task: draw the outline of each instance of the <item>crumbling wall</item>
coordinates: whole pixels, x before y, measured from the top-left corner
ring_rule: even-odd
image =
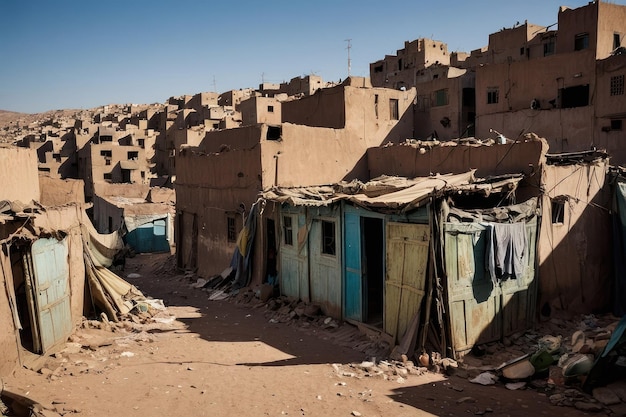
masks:
[[[198,274],[204,278],[221,272],[228,267],[234,251],[236,237],[243,226],[244,209],[246,216],[261,189],[260,147],[251,149],[234,150],[217,154],[205,154],[189,149],[182,150],[177,159],[177,181],[175,185],[177,198],[177,215],[183,219],[195,217],[197,234],[193,243],[194,234],[190,227],[185,229],[177,243],[177,250],[188,253],[194,248],[197,253],[191,254],[197,261]],[[234,222],[236,236],[229,236],[229,219]]]
[[[85,204],[84,185],[83,180],[67,179],[56,179],[44,176],[40,176],[39,181],[41,192],[40,203],[45,206],[58,206],[70,203]]]
[[[17,201],[27,203],[33,200],[37,201],[40,197],[40,189],[37,166],[37,155],[35,150],[13,147],[0,147],[0,178],[2,178],[2,185],[0,188],[0,200]]]
[[[531,175],[539,170],[548,149],[545,141],[540,139],[506,144],[482,145],[466,145],[446,144],[429,147],[426,143],[373,148],[369,149],[367,154],[370,177],[374,178],[383,175],[394,175],[412,178],[437,174],[460,173],[476,169],[476,176],[481,178],[498,175],[517,173],[522,173],[530,176],[519,185],[525,189],[518,191],[518,200],[522,201],[539,193],[540,175]]]
[[[0,356],[0,377],[8,375],[16,368],[19,358],[19,347],[17,339],[20,335],[17,335],[9,302],[6,289],[8,284],[9,291],[13,292],[13,286],[12,279],[4,274],[6,273],[11,274],[10,261],[4,257],[9,255],[4,253],[5,246],[1,245],[2,251],[0,254],[0,262],[3,262],[0,266]]]
[[[542,313],[546,315],[555,310],[565,310],[570,313],[590,313],[610,307],[611,270],[612,266],[610,201],[610,193],[606,184],[606,177],[608,161],[604,160],[593,163],[562,166],[546,165],[543,170],[544,186],[545,192],[542,203],[542,220],[538,250],[540,279],[539,300]]]

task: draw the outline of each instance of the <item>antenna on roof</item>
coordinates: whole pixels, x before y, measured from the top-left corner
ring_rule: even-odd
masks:
[[[216,83],[216,79],[214,74],[213,76],[213,91],[217,93]]]
[[[347,48],[348,62],[348,76],[352,75],[351,74],[351,59],[350,55],[351,45],[351,39],[349,38],[344,40],[348,43],[346,50]]]

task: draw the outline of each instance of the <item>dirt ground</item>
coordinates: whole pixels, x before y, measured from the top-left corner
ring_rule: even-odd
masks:
[[[156,267],[168,260],[167,255],[139,255],[128,260],[122,276],[138,272],[139,278],[126,278],[146,295],[163,300],[168,309],[157,322],[147,325],[129,322],[111,326],[83,325],[74,334],[63,350],[49,357],[39,371],[20,369],[3,381],[5,388],[32,398],[50,410],[65,416],[336,416],[448,416],[473,415],[510,416],[581,416],[586,414],[573,408],[552,406],[546,395],[533,390],[508,390],[501,385],[485,386],[470,383],[466,378],[445,376],[429,372],[398,379],[351,376],[337,371],[369,359],[361,352],[339,344],[314,327],[301,327],[269,320],[263,308],[254,308],[229,301],[209,301],[206,293],[189,285],[190,281],[177,274],[155,274]]]

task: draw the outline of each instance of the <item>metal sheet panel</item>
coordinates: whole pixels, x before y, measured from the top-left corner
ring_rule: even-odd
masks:
[[[403,336],[410,322],[419,309],[424,296],[430,237],[429,225],[388,222],[386,229],[386,240],[387,244],[386,257],[387,272],[385,286],[385,331],[390,334],[397,340]]]
[[[44,353],[55,344],[64,342],[71,333],[72,329],[69,290],[69,270],[67,240],[59,241],[53,238],[48,239],[40,239],[34,242],[31,248],[32,259],[35,275],[34,283],[36,298],[36,313],[40,331],[41,348]]]
[[[344,215],[345,279],[344,290],[344,317],[352,320],[363,321],[362,312],[362,277],[361,254],[361,219],[359,214],[346,211]]]

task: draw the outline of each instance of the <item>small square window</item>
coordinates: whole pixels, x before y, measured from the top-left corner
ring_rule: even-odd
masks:
[[[287,246],[293,246],[293,236],[292,217],[290,216],[283,216],[283,226],[284,244]]]
[[[545,56],[553,55],[555,52],[555,40],[554,38],[550,38],[547,42],[543,44],[544,57]]]
[[[487,104],[495,104],[499,102],[499,88],[495,87],[492,87],[487,89]]]
[[[273,105],[269,105],[268,104],[267,109],[269,113],[273,113],[274,111],[274,107]]]
[[[620,119],[614,119],[610,121],[611,130],[617,131],[621,131],[622,129],[622,120]]]
[[[552,224],[564,224],[565,204],[565,199],[553,199],[551,203],[551,208],[552,214],[551,218],[552,220]]]
[[[583,33],[581,34],[577,34],[575,37],[575,42],[574,49],[577,51],[587,49],[589,46],[589,34],[587,33]]]
[[[443,106],[448,104],[448,90],[446,89],[441,89],[434,92],[434,106]]]
[[[235,218],[230,216],[228,217],[227,218],[227,236],[228,242],[232,242],[231,243],[236,241],[236,233]]]
[[[323,254],[335,256],[336,254],[335,229],[335,223],[330,221],[322,221],[322,252]]]
[[[104,173],[103,175],[103,179],[106,180],[112,180],[112,173]]]

